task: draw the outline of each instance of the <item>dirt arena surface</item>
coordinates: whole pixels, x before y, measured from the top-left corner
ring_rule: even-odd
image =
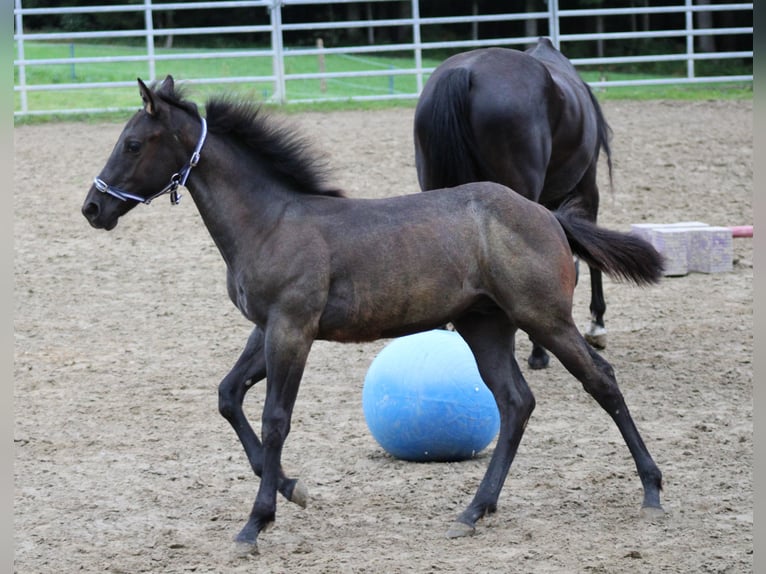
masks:
[[[312,350],[282,460],[288,472],[305,480],[311,497],[305,511],[280,499],[276,524],[259,537],[259,555],[237,556],[231,541],[245,521],[258,485],[233,431],[217,411],[217,385],[235,361],[251,329],[226,297],[224,266],[188,195],[177,208],[164,198],[131,211],[111,233],[91,229],[79,211],[86,192],[106,160],[124,124],[63,123],[15,128],[15,394],[15,573],[396,573],[403,572],[633,573],[745,573],[753,570],[753,314],[753,240],[735,239],[733,272],[672,278],[646,290],[606,280],[608,347],[605,351],[647,446],[664,474],[664,518],[652,522],[640,518],[641,486],[629,453],[612,421],[555,359],[543,373],[526,369],[527,340],[519,336],[519,359],[538,401],[495,513],[481,521],[474,537],[448,541],[445,529],[470,500],[485,469],[493,444],[474,460],[458,463],[409,464],[388,457],[367,432],[360,403],[366,368],[386,342],[346,345],[318,342]],[[614,194],[609,193],[603,168],[601,224],[624,231],[635,222],[703,221],[715,225],[752,225],[752,102],[605,102],[604,111],[613,128]],[[353,196],[385,196],[417,192],[411,132],[413,109],[369,112],[304,113],[286,119],[300,126],[333,168],[335,182]],[[589,282],[585,268],[576,295],[575,320],[584,328],[588,318]],[[246,408],[257,429],[264,384],[249,394]]]

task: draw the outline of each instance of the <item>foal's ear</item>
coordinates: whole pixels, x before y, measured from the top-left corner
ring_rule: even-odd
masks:
[[[144,104],[144,109],[148,114],[152,116],[156,115],[157,110],[154,102],[154,98],[152,92],[140,78],[137,79],[138,82],[140,94]]]
[[[144,103],[144,110],[151,116],[155,116],[158,114],[160,101],[157,100],[149,87],[138,77],[138,82],[141,96]],[[174,81],[171,75],[168,75],[159,86],[156,87],[155,91],[157,94],[164,93],[171,96],[174,92]]]
[[[156,91],[165,93],[170,94],[174,94],[174,80],[171,75],[167,75],[163,82],[158,86]]]

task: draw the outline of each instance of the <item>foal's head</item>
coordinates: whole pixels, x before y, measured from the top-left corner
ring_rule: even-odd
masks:
[[[182,99],[176,91],[172,77],[168,76],[163,82],[153,89],[148,88],[139,78],[138,83],[144,106],[126,124],[106,164],[90,188],[81,211],[93,227],[110,230],[116,226],[119,218],[140,203],[147,203],[159,195],[176,190],[173,182],[177,180],[191,154],[190,145],[186,140],[199,137],[199,133],[184,137],[181,124],[184,117],[200,118],[195,104]],[[189,113],[173,113],[180,109]],[[201,127],[201,118],[194,122]],[[205,140],[200,138],[199,145]]]
[[[162,83],[150,89],[139,78],[138,82],[144,105],[127,123],[105,166],[90,188],[81,211],[93,227],[110,230],[116,226],[119,218],[140,203],[148,203],[160,195],[170,193],[175,204],[177,187],[184,185],[189,171],[195,166],[207,135],[207,121],[201,117],[195,104],[183,98],[170,75]],[[260,107],[249,101],[222,97],[209,100],[206,107],[212,133],[225,139],[244,153],[245,163],[261,165],[270,177],[294,192],[336,196],[343,195],[339,190],[326,186],[324,165],[310,152],[309,143],[291,129],[279,126],[259,113]]]

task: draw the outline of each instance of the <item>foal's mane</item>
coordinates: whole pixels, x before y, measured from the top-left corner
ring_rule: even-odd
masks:
[[[206,117],[209,132],[225,136],[238,142],[244,148],[262,158],[279,179],[285,182],[293,189],[302,193],[342,197],[342,191],[328,186],[325,182],[328,170],[325,164],[312,152],[310,143],[293,128],[277,122],[264,114],[259,106],[252,102],[229,95],[212,97],[206,103]],[[169,103],[198,115],[197,107],[191,102],[184,99],[182,90],[175,87],[172,92],[160,90],[159,95]]]

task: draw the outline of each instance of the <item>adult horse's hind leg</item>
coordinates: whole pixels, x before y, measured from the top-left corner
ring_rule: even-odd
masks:
[[[544,333],[535,333],[535,337],[542,342],[582,384],[584,388],[614,420],[632,455],[644,490],[642,513],[649,516],[663,513],[660,501],[660,492],[662,488],[662,475],[648,451],[631,416],[617,383],[611,365],[596,352],[584,339],[572,323],[564,328],[551,329]]]
[[[219,385],[219,411],[233,427],[245,451],[253,471],[260,479],[263,469],[263,447],[247,419],[242,407],[246,393],[255,384],[266,377],[266,368],[263,345],[264,332],[256,326],[249,338],[245,348],[234,366]],[[280,468],[278,491],[287,499],[305,508],[308,494],[304,484],[298,480],[286,477]]]
[[[532,348],[530,354],[527,359],[527,363],[531,369],[538,370],[543,369],[548,367],[550,360],[549,355],[545,348],[530,336],[529,335],[529,340],[532,345]]]
[[[591,314],[591,321],[584,335],[586,341],[596,349],[605,349],[607,345],[607,332],[604,320],[606,305],[603,290],[602,272],[598,269],[589,266],[591,293],[589,309]],[[581,180],[577,185],[568,203],[570,207],[580,210],[585,218],[596,224],[600,198],[597,182],[597,170],[598,154],[596,154],[590,167],[586,171]]]
[[[514,356],[514,337],[515,329],[504,315],[498,313],[493,315],[469,315],[453,322],[458,333],[464,338],[474,354],[480,375],[493,394],[500,413],[500,429],[495,448],[487,469],[471,503],[458,517],[446,535],[452,538],[474,534],[477,521],[485,515],[496,510],[498,498],[521,440],[526,425],[535,405],[535,399],[522,374]]]
[[[528,358],[527,357],[527,362],[530,368],[537,370],[546,368],[549,364],[550,359],[548,354],[544,347],[540,345],[535,341],[530,338],[530,342],[532,343],[532,349]]]
[[[591,320],[589,326],[584,335],[587,342],[596,349],[605,349],[607,344],[607,331],[605,326],[604,317],[606,309],[606,305],[603,292],[602,273],[599,269],[589,267],[591,284],[591,300],[590,304]]]

